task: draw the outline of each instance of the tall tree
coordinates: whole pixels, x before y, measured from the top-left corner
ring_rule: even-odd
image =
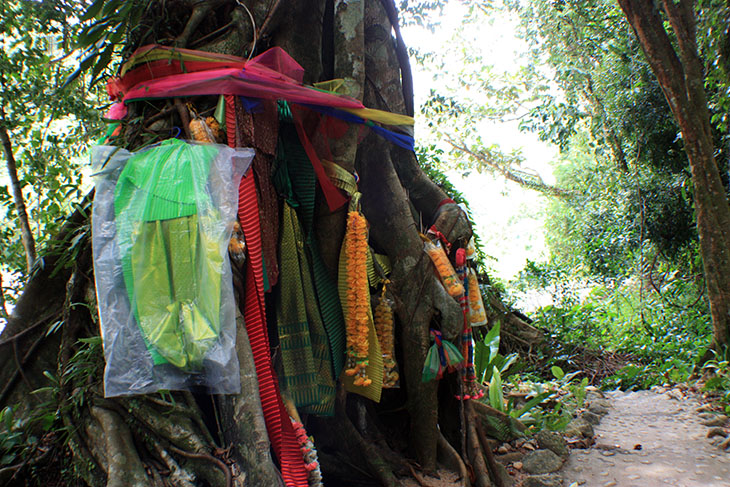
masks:
[[[691,0],[664,0],[660,2],[636,0],[619,0],[619,4],[631,25],[660,84],[672,112],[679,126],[692,173],[694,203],[708,297],[713,323],[715,348],[725,348],[730,342],[730,207],[714,155],[715,150],[704,83],[703,64],[699,54],[697,44],[695,2]],[[659,4],[665,15],[675,39],[673,43],[662,16]]]

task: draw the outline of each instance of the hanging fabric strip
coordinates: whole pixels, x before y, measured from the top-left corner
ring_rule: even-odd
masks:
[[[456,250],[455,260],[457,265],[456,269],[457,273],[464,287],[464,293],[457,299],[462,310],[463,318],[463,326],[460,338],[461,344],[461,352],[464,360],[463,365],[460,370],[463,387],[463,395],[457,395],[457,399],[478,399],[483,396],[484,392],[476,385],[476,379],[474,361],[474,347],[472,330],[469,318],[469,308],[468,270],[466,264],[466,254],[465,249],[460,248]]]
[[[281,272],[279,291],[277,295],[277,323],[283,372],[283,382],[287,393],[297,407],[309,406],[306,411],[326,415],[333,415],[335,388],[332,372],[330,353],[322,320],[316,301],[309,261],[305,249],[305,240],[299,220],[293,208],[285,201],[283,212],[280,252]]]
[[[305,245],[309,253],[317,299],[316,299],[327,335],[330,349],[334,377],[338,377],[344,365],[345,339],[344,323],[341,305],[336,286],[325,265],[319,252],[319,248],[313,227],[316,195],[316,177],[312,165],[308,160],[305,151],[291,122],[283,121],[280,130],[280,152],[284,159],[282,163],[286,164],[286,177],[284,182],[289,188],[299,205],[297,210],[305,235]]]
[[[348,201],[333,184],[328,177],[320,160],[304,129],[301,113],[299,107],[290,107],[297,133],[300,141],[311,163],[320,184],[320,188],[326,199],[329,209],[333,212],[340,208]]]
[[[266,327],[263,288],[263,267],[258,208],[253,172],[249,172],[247,176],[243,178],[239,187],[239,220],[246,239],[248,256],[245,266],[245,285],[244,318],[253,354],[259,384],[262,407],[270,441],[279,461],[283,478],[286,485],[296,487],[308,487],[307,473],[294,431],[283,404],[271,363],[270,350]],[[233,96],[226,96],[226,117],[229,145],[235,144],[236,134],[235,102]]]

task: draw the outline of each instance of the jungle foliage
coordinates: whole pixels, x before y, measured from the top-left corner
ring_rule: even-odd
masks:
[[[89,143],[100,135],[99,105],[103,104],[98,85],[92,87],[90,77],[83,77],[71,85],[61,89],[69,75],[79,66],[73,54],[80,25],[77,18],[79,4],[60,0],[39,2],[4,0],[0,4],[0,130],[8,134],[9,144],[4,147],[2,181],[0,188],[0,270],[3,276],[3,293],[11,303],[27,277],[26,252],[22,244],[17,209],[7,171],[8,151],[12,154],[17,167],[18,185],[24,199],[31,233],[41,255],[47,243],[58,231],[65,217],[81,199],[89,187],[82,168],[86,164],[82,157]]]

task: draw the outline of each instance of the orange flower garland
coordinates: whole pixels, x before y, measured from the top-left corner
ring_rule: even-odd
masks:
[[[487,324],[487,318],[477,278],[476,272],[470,268],[467,275],[468,287],[469,315],[470,324],[473,326],[481,326]]]
[[[376,331],[382,354],[384,367],[383,384],[383,388],[392,388],[398,386],[399,375],[397,371],[397,364],[394,358],[394,332],[393,328],[394,320],[393,312],[389,301],[386,297],[386,288],[389,281],[386,280],[383,286],[382,293],[378,304],[375,309],[375,314],[374,318]]]
[[[424,242],[424,249],[431,259],[436,269],[440,279],[444,287],[450,296],[457,298],[462,295],[465,291],[463,286],[441,245],[439,241],[433,242],[429,240]]]
[[[357,375],[353,385],[366,387],[373,382],[367,377],[366,368],[368,364],[369,345],[368,340],[369,308],[369,295],[367,271],[367,220],[357,211],[350,211],[348,215],[347,230],[345,236],[346,269],[347,289],[346,300],[347,312],[346,319],[347,363],[345,373],[350,376]]]

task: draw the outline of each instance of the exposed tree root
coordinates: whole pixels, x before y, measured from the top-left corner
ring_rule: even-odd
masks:
[[[498,466],[494,457],[493,453],[485,436],[481,423],[477,417],[473,410],[471,410],[472,416],[471,420],[474,424],[479,441],[480,444],[488,465],[491,479],[496,486],[497,487],[505,487],[504,483],[498,472]]]
[[[383,456],[378,449],[373,443],[366,441],[350,420],[346,412],[346,399],[347,395],[341,384],[337,393],[337,423],[344,437],[346,447],[354,451],[359,451],[360,457],[367,463],[370,468],[368,469],[378,480],[385,487],[396,487],[400,484],[393,473],[393,466]],[[353,454],[353,458],[357,457]]]
[[[456,450],[451,445],[441,433],[439,433],[438,442],[438,458],[439,462],[454,472],[458,472],[461,478],[461,487],[471,487],[470,477],[466,466]]]
[[[90,411],[92,416],[100,425],[102,429],[105,449],[102,453],[106,461],[104,468],[107,473],[107,479],[106,487],[144,487],[148,485],[148,478],[145,472],[144,467],[137,453],[129,427],[116,412],[97,406],[93,406]]]
[[[231,470],[228,465],[218,458],[209,454],[201,453],[190,453],[171,445],[170,448],[171,451],[185,457],[193,459],[204,460],[214,464],[222,471],[225,476],[225,487],[232,487],[232,475]]]
[[[476,419],[471,404],[472,401],[465,401],[465,405],[467,420],[466,426],[467,436],[467,454],[473,470],[474,484],[475,487],[492,487],[495,485],[491,482],[490,470],[485,459],[476,429],[475,422]]]

